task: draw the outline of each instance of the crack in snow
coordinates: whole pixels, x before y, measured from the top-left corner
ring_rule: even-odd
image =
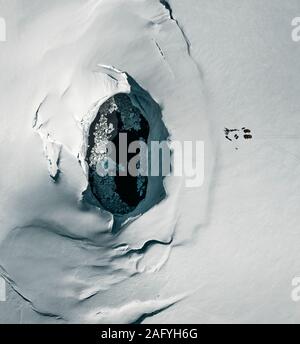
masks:
[[[173,10],[168,0],[159,0],[160,2],[165,8],[169,13],[170,19],[175,22],[178,27],[179,28],[186,43],[188,55],[189,55],[196,67],[202,79],[203,79],[203,73],[202,69],[196,60],[193,56],[191,51],[192,47],[191,41],[189,39],[185,31],[177,19],[174,17]]]
[[[32,124],[32,128],[38,133],[43,143],[44,154],[46,159],[48,163],[48,169],[50,176],[55,183],[58,182],[59,177],[60,173],[59,165],[62,149],[62,144],[53,139],[48,132],[43,132],[43,127],[48,123],[39,123],[39,114],[40,110],[46,99],[46,97],[40,104],[38,108],[35,113]]]

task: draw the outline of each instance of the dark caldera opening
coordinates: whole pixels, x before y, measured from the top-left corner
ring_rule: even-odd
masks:
[[[135,177],[130,175],[128,171],[128,166],[124,167],[119,159],[119,151],[125,147],[120,147],[119,134],[127,134],[127,142],[126,153],[130,144],[135,141],[143,141],[147,144],[150,131],[149,124],[138,108],[133,105],[130,98],[127,94],[118,94],[108,100],[100,107],[94,122],[90,125],[88,148],[86,160],[89,165],[89,182],[92,193],[99,202],[103,208],[116,215],[124,215],[133,211],[146,196],[148,181],[148,177],[139,175]],[[116,151],[113,160],[116,165],[117,174],[114,176],[107,175],[103,176],[96,172],[99,162],[111,157],[107,155],[107,151],[106,147],[108,142],[112,142],[115,146]],[[131,154],[127,152],[127,161],[129,162],[138,152]],[[127,170],[127,176],[120,175],[120,171],[124,171],[125,167]]]

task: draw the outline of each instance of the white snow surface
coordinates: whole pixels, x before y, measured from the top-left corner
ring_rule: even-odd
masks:
[[[300,14],[299,1],[248,0],[168,0],[171,12],[158,0],[12,0],[1,0],[0,16],[6,19],[8,41],[0,43],[0,152],[1,166],[0,191],[0,273],[7,283],[7,302],[0,302],[0,323],[133,323],[143,319],[144,323],[299,323],[300,305],[291,300],[292,279],[300,274],[300,176],[300,116],[300,45],[291,40],[291,20]],[[113,216],[103,210],[82,205],[82,193],[87,187],[87,168],[84,162],[87,130],[99,105],[117,92],[130,93],[129,75],[161,106],[164,122],[173,140],[205,141],[205,184],[199,188],[185,188],[185,178],[171,177],[165,179],[167,198],[125,227],[117,234],[112,234]],[[241,128],[245,126],[253,131],[253,140],[241,143],[238,151],[224,136],[224,127]]]

